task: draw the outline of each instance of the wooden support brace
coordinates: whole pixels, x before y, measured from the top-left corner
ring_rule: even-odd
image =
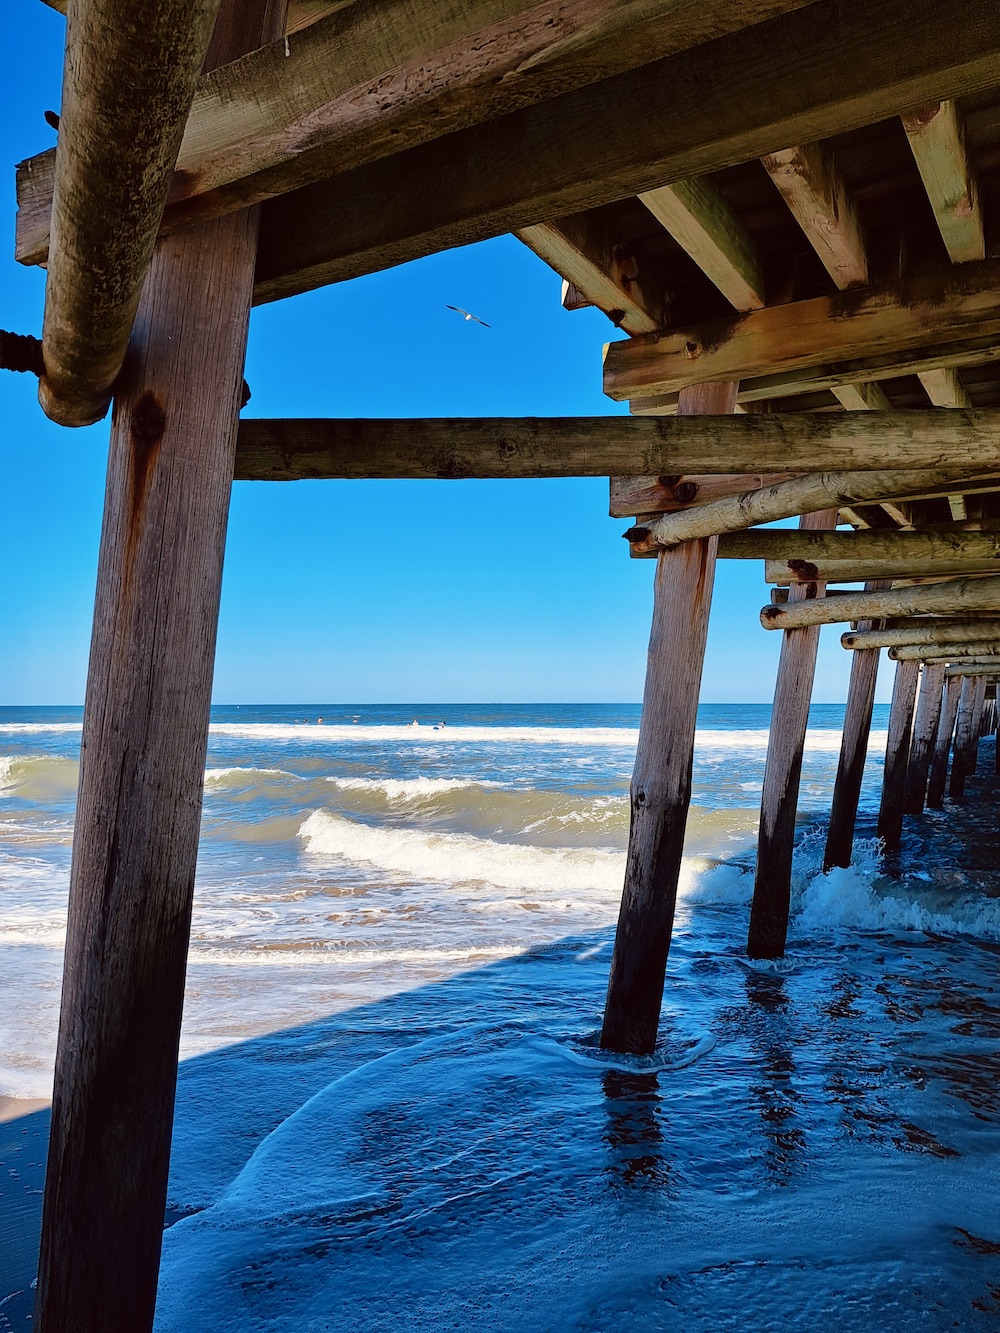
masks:
[[[878,647],[903,647],[941,644],[992,637],[1000,638],[1000,620],[984,617],[975,619],[963,619],[947,617],[929,619],[923,624],[917,618],[909,624],[893,626],[867,631],[860,628],[842,635],[841,642],[844,649],[857,650]]]
[[[1000,656],[1000,640],[995,636],[988,640],[969,641],[961,643],[900,646],[889,649],[889,656],[894,660],[917,660],[922,662],[939,661],[944,662],[971,659],[985,659]]]
[[[852,663],[839,759],[824,855],[824,870],[851,865],[854,834],[866,759],[874,702],[880,651],[878,645],[855,653]],[[867,590],[878,591],[883,585],[877,581],[866,585]],[[864,631],[870,628],[871,622],[865,621],[860,628]]]
[[[922,670],[914,722],[904,797],[904,812],[918,815],[923,811],[933,746],[941,711],[945,672],[945,663],[925,663]]]
[[[783,957],[788,923],[796,811],[819,633],[818,627],[805,632],[791,631],[783,637],[773,703],[762,797],[754,889],[747,948],[750,959]],[[804,516],[800,526],[809,530],[833,529],[837,523],[836,509]],[[794,586],[791,594],[796,600],[822,596],[823,584]]]
[[[710,538],[659,555],[655,580],[653,616],[638,746],[630,793],[631,819],[625,880],[611,967],[601,1040],[603,1048],[634,1053],[650,1053],[655,1046],[690,796],[696,716],[716,558],[716,542]],[[708,386],[684,399],[681,410],[717,414],[734,410],[736,383]]]
[[[928,808],[938,809],[942,807],[948,772],[948,765],[963,679],[957,676],[945,678],[942,707],[935,739],[934,750],[928,782],[926,801]]]
[[[159,243],[153,256],[114,409],[83,733],[64,970],[34,1327],[42,1333],[148,1333],[152,1326],[163,1225],[188,939],[199,832],[222,567],[258,226],[256,209],[207,223]],[[222,60],[275,35],[283,20],[283,6],[265,13],[225,0],[212,49]]]
[[[896,850],[900,847],[904,810],[905,793],[916,692],[920,668],[917,662],[901,662],[897,664],[890,710],[882,792],[877,827],[878,836],[883,839],[887,849]]]
[[[829,598],[786,606],[769,605],[762,608],[760,615],[762,625],[769,630],[839,622],[924,614],[959,613],[978,610],[1000,611],[1000,575],[979,578],[969,578],[911,587],[899,587],[875,593],[859,592],[833,599]]]

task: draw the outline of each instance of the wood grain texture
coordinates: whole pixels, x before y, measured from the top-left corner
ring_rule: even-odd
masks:
[[[904,804],[915,700],[920,668],[917,662],[899,662],[896,667],[889,719],[882,790],[877,826],[878,836],[883,839],[887,849],[896,850],[900,847],[904,812]]]
[[[625,880],[610,973],[601,1040],[603,1048],[632,1053],[650,1053],[655,1046],[690,796],[696,717],[715,567],[715,541],[691,543],[661,555],[657,561],[652,622],[638,746],[630,790],[631,818]],[[736,384],[701,387],[682,403],[682,412],[719,414],[734,410]]]
[[[613,239],[609,222],[605,215],[582,213],[551,223],[543,223],[518,230],[518,238],[549,265],[572,287],[579,298],[601,310],[619,327],[631,335],[657,330],[666,324],[666,286],[664,274],[628,246]]]
[[[83,733],[61,1008],[34,1328],[46,1333],[107,1333],[147,1333],[152,1327],[165,1200],[191,905],[198,843],[220,586],[255,253],[257,215],[252,209],[159,243],[154,254],[114,407]],[[234,36],[250,46],[273,34],[242,28]]]
[[[953,798],[964,797],[966,780],[974,768],[973,754],[976,741],[973,728],[976,710],[976,697],[978,689],[978,678],[970,673],[959,676],[962,682],[957,713],[951,770],[948,785],[948,793]]]
[[[604,391],[616,401],[666,393],[728,373],[756,377],[796,371],[840,360],[855,359],[1000,333],[1000,260],[985,260],[935,273],[855,288],[834,295],[768,307],[725,320],[673,328],[662,334],[646,334],[626,342],[609,343],[605,348]]]
[[[915,531],[809,532],[799,530],[773,529],[736,532],[720,537],[719,558],[781,561],[797,567],[795,573],[806,580],[812,572],[810,566],[859,564],[867,560],[895,559],[904,562],[957,559],[1000,561],[1000,533]]]
[[[163,221],[164,232],[268,199],[387,158],[627,72],[771,16],[801,7],[806,0],[549,0],[433,0],[380,0],[341,6],[290,39],[286,37],[206,75],[198,85]],[[24,226],[19,225],[18,254],[31,263],[44,253],[48,202],[33,192],[22,196]],[[32,185],[44,185],[44,178],[35,172]]]
[[[946,665],[942,663],[925,663],[921,675],[914,720],[904,796],[904,813],[919,814],[924,808],[929,771],[942,704]]]
[[[927,785],[926,804],[928,808],[941,809],[947,782],[949,758],[956,720],[962,683],[959,676],[945,677],[942,702]]]
[[[947,576],[980,575],[1000,572],[1000,557],[977,557],[946,559],[920,558],[908,561],[902,558],[853,561],[838,560],[809,562],[765,561],[764,582],[784,585],[819,578],[833,582],[860,582],[875,578],[896,580]]]
[[[954,477],[957,459],[967,472],[996,470],[1000,487],[1000,414],[997,410],[949,411],[943,409],[872,414],[746,414],[721,418],[622,416],[531,418],[345,419],[329,418],[245,419],[240,422],[236,479],[265,480],[368,477],[457,478],[465,477],[622,476],[641,478],[640,487],[654,486],[660,476],[748,474],[746,490],[777,475],[860,469],[868,475],[890,469],[919,471],[915,486],[929,484],[930,475]],[[654,512],[653,496],[634,509],[631,499],[621,513]]]
[[[299,31],[329,14],[358,2],[358,0],[289,0],[285,23],[287,34]],[[68,0],[42,0],[51,8],[65,15],[68,7]]]
[[[824,873],[834,867],[848,867],[852,861],[854,835],[866,760],[874,702],[880,653],[878,645],[856,652],[852,661],[837,772],[834,785],[830,819],[824,853]],[[881,585],[877,581],[865,586],[870,591],[879,591]],[[863,632],[870,629],[872,622],[864,621],[860,627]]]
[[[106,415],[115,378],[121,369],[197,80],[208,47],[220,0],[168,0],[140,11],[122,0],[77,0],[68,18],[59,137],[50,202],[52,241],[49,251],[42,339],[46,373],[39,382],[39,400],[48,417],[68,427],[91,424]]]
[[[649,539],[664,546],[698,537],[740,531],[755,525],[827,508],[881,500],[910,493],[933,494],[935,486],[954,489],[970,480],[968,476],[957,479],[954,471],[914,470],[831,472],[800,476],[740,495],[721,498],[687,511],[663,515],[647,523]]]
[[[952,261],[958,263],[981,259],[986,255],[984,224],[977,178],[969,158],[961,115],[954,100],[946,100],[937,105],[927,106],[903,116],[903,125],[946,248]]]
[[[638,198],[720,291],[737,311],[760,309],[765,303],[763,278],[755,244],[716,187],[708,180],[697,179],[678,182],[640,193]]]
[[[968,394],[958,376],[956,367],[950,366],[919,372],[919,378],[933,406],[957,409],[968,409],[971,405]]]
[[[994,85],[1000,40],[1000,15],[988,0],[955,0],[946,11],[932,0],[887,0],[860,13],[851,0],[818,0],[798,10],[622,75],[353,170],[273,200],[264,208],[255,300],[267,301],[576,212],[752,159],[794,143],[804,143],[862,126],[939,96],[955,96]]]
[[[763,165],[819,258],[839,289],[867,282],[869,277],[868,257],[863,228],[856,205],[831,154],[823,143],[817,142],[785,149],[763,157]]]
[[[981,338],[931,344],[918,349],[906,349],[760,376],[750,376],[741,382],[739,404],[744,407],[798,394],[829,391],[837,395],[863,380],[880,381],[915,374],[919,377],[936,369],[989,364],[1000,358],[1000,342],[994,334]],[[636,415],[670,415],[676,410],[677,392],[662,394],[642,394],[629,399],[629,411]]]
[[[1000,576],[960,579],[920,586],[895,588],[887,591],[854,593],[836,598],[783,606],[769,605],[762,609],[760,619],[765,628],[776,629],[889,617],[983,610],[1000,612]]]
[[[923,623],[914,620],[907,624],[866,631],[860,629],[843,634],[841,640],[842,646],[849,649],[865,649],[873,647],[889,647],[931,645],[954,642],[963,638],[969,639],[1000,635],[1000,618],[992,619],[985,617],[964,620],[957,617],[945,617]]]
[[[790,903],[792,858],[802,762],[819,638],[819,627],[790,631],[783,637],[776,682],[763,784],[753,898],[746,954],[752,959],[775,959],[784,955]],[[832,509],[803,516],[799,525],[806,530],[827,530],[836,527],[837,510]],[[790,594],[794,601],[823,595],[823,584],[795,585]]]
[[[917,660],[924,662],[962,660],[970,658],[988,658],[1000,655],[1000,630],[989,639],[982,638],[959,642],[890,648],[889,656],[895,660]]]
[[[610,477],[610,494],[609,513],[611,517],[649,516],[661,513],[678,512],[716,500],[787,480],[790,473],[717,474],[664,473],[659,475],[615,476]],[[651,553],[655,556],[657,548],[653,542]]]

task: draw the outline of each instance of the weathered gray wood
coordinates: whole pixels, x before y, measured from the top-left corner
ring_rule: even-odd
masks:
[[[743,530],[754,525],[832,507],[882,501],[911,494],[927,494],[934,486],[967,484],[969,478],[950,470],[916,470],[829,472],[800,476],[740,495],[723,498],[688,511],[663,515],[644,524],[644,539],[665,545],[702,536]],[[859,420],[871,419],[858,415]]]
[[[797,802],[819,635],[819,628],[788,632],[783,638],[772,709],[761,806],[754,888],[747,948],[749,958],[778,958],[784,955],[790,903],[791,875]],[[799,526],[808,530],[835,528],[838,512],[834,509],[803,516]],[[812,598],[823,594],[823,584],[793,586],[790,596],[795,600]]]
[[[160,243],[154,253],[114,411],[82,744],[63,986],[34,1327],[44,1333],[147,1333],[152,1326],[166,1190],[180,1023],[201,806],[222,565],[253,272],[257,217],[254,211],[220,219]],[[243,3],[229,15],[227,0],[219,22],[232,36],[229,56],[280,29],[284,7],[268,14]]]
[[[764,578],[766,583],[786,586],[798,582],[818,579],[843,583],[868,581],[876,578],[898,582],[903,579],[953,577],[1000,573],[1000,553],[995,557],[985,556],[949,559],[920,558],[908,560],[901,555],[894,558],[852,561],[826,560],[803,562],[765,561]]]
[[[962,559],[992,559],[1000,563],[1000,534],[983,532],[891,531],[870,529],[854,532],[806,532],[790,529],[736,531],[719,539],[719,559],[759,559],[800,563],[806,565],[833,563],[843,564],[891,558],[908,561]],[[809,569],[803,571],[808,582]],[[859,420],[854,415],[847,420]]]
[[[259,480],[372,477],[500,477],[602,475],[644,477],[647,486],[653,476],[748,474],[745,491],[763,474],[815,473],[819,469],[918,470],[917,487],[942,474],[1000,471],[1000,412],[928,410],[877,414],[749,414],[720,418],[607,416],[550,418],[335,419],[244,419],[240,424],[236,479]],[[918,539],[911,545],[929,557],[1000,550],[1000,539],[979,533],[947,535],[897,534]],[[855,534],[859,554],[895,553],[893,534]],[[845,558],[852,549],[850,533],[814,547],[829,558]],[[775,545],[761,550],[762,557],[786,558],[777,533]],[[655,512],[652,500],[643,506],[621,508],[620,513]],[[790,542],[786,552],[810,549],[807,541]]]
[[[1000,664],[989,661],[963,661],[949,665],[946,669],[946,675],[957,675],[975,678],[981,677],[989,679],[1000,678]]]
[[[958,96],[995,85],[1000,19],[987,0],[953,0],[945,10],[933,0],[885,0],[860,14],[854,0],[818,0],[802,9],[640,69],[347,172],[273,200],[264,209],[255,299],[269,300],[600,205],[784,148],[856,128],[943,96]]]
[[[865,649],[873,647],[891,647],[931,645],[1000,635],[1000,620],[983,617],[974,619],[962,619],[955,617],[944,617],[923,622],[916,618],[905,625],[897,625],[866,631],[859,629],[845,633],[840,637],[844,649]]]
[[[877,592],[859,592],[837,598],[784,606],[768,605],[761,610],[760,619],[765,628],[778,629],[865,619],[887,618],[897,615],[929,614],[978,610],[1000,611],[1000,576],[962,579]]]
[[[897,664],[890,710],[882,791],[876,832],[889,850],[896,850],[900,847],[904,810],[905,792],[916,691],[920,668],[917,662],[901,662]]]
[[[52,243],[49,252],[42,340],[46,373],[39,383],[39,401],[49,417],[63,425],[78,426],[97,422],[108,410],[113,382],[121,369],[200,68],[205,59],[220,0],[165,0],[138,13],[128,0],[78,0],[68,18],[59,137],[51,202]]]
[[[824,855],[824,871],[837,867],[846,867],[851,864],[855,828],[869,740],[880,653],[879,646],[856,652],[852,660],[839,759]],[[878,591],[883,585],[876,581],[866,586],[867,590]],[[868,630],[872,622],[864,621],[861,628]]]
[[[615,76],[804,4],[803,0],[563,0],[556,6],[536,0],[379,0],[378,4],[346,3],[291,41],[281,40],[203,78],[198,88],[164,219],[164,234],[196,220],[220,215],[469,128]],[[39,159],[22,189],[18,252],[33,263],[44,257],[48,205]]]
[[[954,799],[964,796],[966,779],[972,769],[971,754],[973,743],[973,725],[977,687],[977,679],[969,673],[960,677],[962,681],[957,714],[951,771],[948,786],[949,795]]]
[[[742,493],[788,479],[789,473],[765,474],[717,474],[666,473],[658,475],[611,476],[609,512],[612,517],[647,516],[659,513],[676,512],[705,504],[713,500]],[[659,549],[654,542],[651,553],[654,557]]]
[[[987,658],[1000,655],[1000,633],[989,639],[970,640],[966,642],[947,643],[932,645],[914,645],[889,648],[889,657],[895,660],[918,660],[923,662],[936,661],[944,662],[972,658]]]
[[[929,808],[937,809],[942,807],[947,778],[949,757],[959,703],[962,680],[959,676],[945,677],[942,706],[935,741],[927,788],[926,803]]]
[[[925,663],[921,676],[912,736],[904,799],[904,813],[919,814],[923,809],[934,740],[941,711],[945,672],[945,663]]]
[[[716,558],[715,541],[709,538],[659,555],[654,586],[653,616],[638,746],[630,791],[631,819],[625,881],[610,973],[601,1042],[606,1049],[649,1054],[655,1046],[690,796],[697,708]],[[684,398],[681,410],[717,414],[734,409],[736,383],[706,386]]]
[[[1000,333],[1000,261],[992,260],[954,266],[945,272],[875,284],[830,296],[772,306],[742,314],[739,319],[715,320],[705,324],[671,328],[667,333],[643,335],[630,340],[609,343],[605,348],[604,390],[610,397],[620,400],[672,392],[723,373],[745,372],[748,377],[778,374],[845,359],[879,355],[885,352]]]

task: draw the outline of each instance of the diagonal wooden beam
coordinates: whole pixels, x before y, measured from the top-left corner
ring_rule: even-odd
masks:
[[[543,223],[517,231],[518,238],[563,277],[588,304],[598,307],[618,326],[632,335],[658,330],[666,324],[666,283],[657,268],[639,257],[632,248],[613,239],[607,219],[592,213],[581,213],[550,223]]]
[[[693,179],[641,193],[638,198],[737,310],[746,311],[760,308],[765,304],[763,279],[755,245],[723,197],[709,180]]]
[[[946,8],[933,0],[885,0],[877,6],[860,7],[851,0],[816,0],[800,10],[623,75],[345,173],[268,204],[264,211],[255,300],[265,301],[562,216],[761,156],[767,152],[863,126],[930,100],[994,86],[1000,45],[1000,13],[990,0],[953,0]]]
[[[904,115],[903,124],[941,234],[952,262],[958,263],[985,258],[986,253],[983,217],[977,180],[968,155],[963,124],[955,100],[945,100]]]
[[[605,346],[604,391],[617,400],[676,392],[688,384],[713,381],[724,375],[766,376],[822,365],[835,361],[920,348],[926,344],[1000,335],[1000,261],[991,260],[954,267],[945,272],[854,289],[835,295],[754,311],[729,320],[718,320]]]
[[[863,229],[855,204],[831,155],[821,142],[781,150],[763,157],[764,166],[827,271],[840,289],[869,282],[869,266]]]
[[[772,604],[765,606],[760,613],[761,624],[768,629],[783,629],[838,622],[880,619],[893,616],[976,610],[1000,611],[1000,576],[990,578],[953,580],[921,587],[908,587],[876,592],[859,592],[831,599],[825,598],[781,606]]]

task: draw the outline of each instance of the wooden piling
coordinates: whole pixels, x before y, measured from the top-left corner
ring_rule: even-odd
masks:
[[[969,771],[969,754],[972,741],[972,730],[975,707],[976,677],[963,676],[957,713],[950,779],[948,786],[949,795],[955,799],[964,796],[966,778]]]
[[[920,814],[924,806],[931,759],[942,705],[945,670],[945,662],[925,662],[922,671],[913,729],[904,800],[904,813]]]
[[[905,794],[916,691],[919,673],[919,663],[912,661],[897,662],[889,719],[882,794],[876,831],[889,850],[900,848]]]
[[[63,987],[34,1327],[42,1333],[146,1333],[152,1327],[163,1222],[189,927],[199,830],[222,565],[256,248],[256,209],[201,224],[157,244],[114,406],[82,745]],[[218,63],[277,35],[284,9],[225,0],[211,51]]]
[[[962,681],[958,676],[946,677],[944,688],[942,707],[935,740],[934,750],[927,787],[926,803],[928,808],[941,809],[947,780],[949,755],[955,727]]]
[[[803,754],[819,636],[818,626],[789,631],[783,636],[771,719],[762,798],[754,889],[747,948],[749,958],[780,958],[784,952],[789,912],[796,811]],[[837,526],[837,509],[830,509],[802,516],[799,523],[802,530],[830,530]],[[806,600],[823,594],[824,584],[794,584],[790,591],[790,601]]]
[[[657,557],[652,624],[638,746],[630,790],[631,818],[625,880],[610,973],[601,1042],[603,1048],[639,1054],[652,1052],[655,1046],[690,796],[697,709],[717,551],[717,538],[709,537],[661,551]],[[735,410],[737,382],[700,385],[682,393],[678,410],[686,414],[724,415]]]
[[[846,867],[851,864],[854,833],[866,759],[875,694],[880,648],[876,646],[854,650],[842,735],[842,739],[824,858],[824,871],[837,867]],[[859,632],[870,633],[877,622],[864,621],[859,624]],[[876,591],[888,585],[877,580],[865,584],[866,590]]]

